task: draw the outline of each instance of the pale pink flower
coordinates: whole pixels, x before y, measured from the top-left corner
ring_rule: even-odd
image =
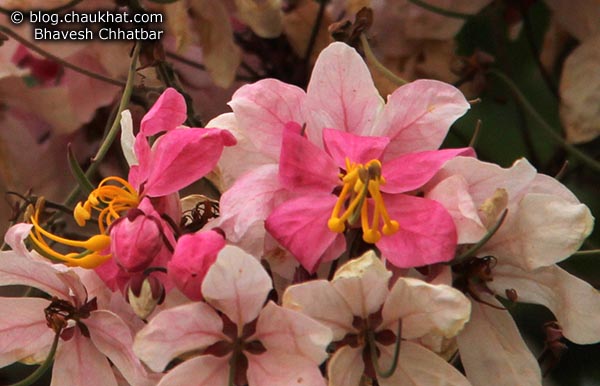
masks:
[[[189,358],[168,372],[160,382],[161,386],[173,385],[224,386],[229,384],[230,372],[234,376],[237,384],[281,386],[294,385],[326,385],[318,366],[327,356],[325,349],[331,340],[331,330],[304,315],[278,306],[270,301],[265,305],[268,295],[272,288],[270,277],[257,260],[236,247],[227,246],[220,253],[216,261],[208,271],[202,285],[202,293],[207,303],[196,302],[165,310],[157,314],[136,336],[134,351],[152,370],[163,371],[172,360],[192,352],[197,352],[202,354]]]
[[[390,290],[389,281],[392,274],[372,251],[347,263],[337,271],[332,281],[317,280],[291,286],[286,291],[283,298],[283,306],[297,310],[330,327],[337,349],[330,359],[327,370],[330,385],[341,386],[356,386],[360,384],[363,374],[377,379],[381,386],[404,385],[469,385],[468,381],[454,368],[437,355],[413,341],[430,333],[434,333],[449,338],[457,334],[469,318],[470,302],[457,290],[445,285],[433,285],[414,278],[398,278]],[[392,365],[396,338],[399,330],[402,339],[396,369],[387,379],[376,373],[369,352],[374,349],[378,352],[377,360],[382,371],[388,370]],[[373,338],[376,348],[369,342],[369,334]]]
[[[574,253],[593,229],[593,218],[588,208],[583,204],[565,187],[553,178],[538,173],[525,159],[520,159],[509,169],[472,159],[459,157],[448,162],[433,180],[426,196],[437,200],[449,210],[455,221],[459,235],[459,243],[470,244],[477,242],[499,219],[500,213],[506,208],[508,212],[500,228],[476,254],[454,267],[455,283],[474,300],[472,318],[458,338],[460,353],[468,376],[474,385],[487,385],[491,376],[497,385],[541,385],[541,376],[537,362],[525,345],[511,316],[492,295],[502,296],[513,301],[541,304],[549,308],[557,318],[565,337],[579,345],[600,342],[600,295],[592,286],[555,265]]]
[[[371,160],[398,167],[381,170],[386,179],[395,179],[388,170],[399,171],[406,170],[406,174],[397,174],[398,180],[409,178],[411,182],[394,190],[394,194],[417,189],[451,156],[447,153],[445,158],[432,151],[439,147],[451,123],[470,107],[458,89],[440,82],[420,80],[401,87],[389,96],[387,105],[378,94],[365,63],[354,49],[341,43],[334,43],[324,50],[317,61],[306,93],[297,87],[270,78],[239,88],[230,103],[234,113],[216,117],[210,124],[219,124],[231,130],[238,140],[239,147],[225,152],[219,165],[225,188],[235,182],[222,198],[219,225],[231,241],[262,255],[265,241],[264,221],[278,207],[279,212],[285,211],[279,204],[292,198],[297,201],[297,210],[306,214],[305,221],[294,225],[307,230],[306,221],[319,219],[314,229],[323,229],[327,224],[325,212],[332,213],[336,199],[332,189],[341,184],[338,167],[349,173],[346,159],[358,169],[365,169]],[[344,246],[340,234],[327,231],[318,233],[327,235],[319,245],[313,245],[317,239],[289,240],[278,232],[273,232],[277,225],[269,228],[274,237],[295,255],[301,251],[296,244],[309,248],[299,259],[311,271],[322,256],[335,258]],[[395,201],[406,200],[396,206],[394,201],[389,207],[402,212],[416,211],[423,220],[446,216],[414,197],[396,195]],[[433,260],[433,256],[424,256],[422,261],[410,262],[405,259],[410,250],[428,255],[427,248],[413,246],[401,250],[405,256],[387,256],[401,266],[424,264]],[[440,221],[439,229],[446,241],[433,243],[443,245],[437,261],[450,258],[451,221]],[[301,183],[308,183],[308,188],[320,189],[318,199],[300,187]],[[286,135],[290,127],[302,127],[304,135]],[[294,163],[296,175],[286,176],[285,164]],[[437,231],[430,223],[431,235],[434,239]],[[408,228],[416,233],[424,231],[412,229],[414,224],[408,224]],[[408,236],[404,241],[408,244],[414,244]],[[295,145],[302,146],[302,151],[295,149]],[[404,218],[399,218],[400,228]]]
[[[19,224],[7,231],[6,240],[14,251],[2,252],[2,264],[0,268],[0,285],[22,285],[34,287],[50,295],[52,299],[36,298],[0,298],[0,329],[4,332],[0,344],[0,368],[16,361],[41,362],[47,356],[55,334],[53,327],[61,331],[52,372],[52,385],[106,385],[117,386],[113,365],[131,385],[152,385],[156,383],[156,377],[149,375],[132,351],[133,338],[131,329],[122,319],[106,307],[110,296],[107,288],[97,288],[98,280],[91,280],[92,287],[89,291],[75,271],[60,265],[53,265],[26,250],[23,241],[29,233],[31,225]]]

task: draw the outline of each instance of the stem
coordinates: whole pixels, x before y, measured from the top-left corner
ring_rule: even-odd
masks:
[[[461,19],[466,20],[472,17],[473,15],[452,11],[441,8],[420,0],[407,0],[410,2],[418,6],[431,12],[439,14],[447,17]]]
[[[31,50],[49,59],[59,63],[66,67],[89,77],[120,87],[125,86],[125,83],[85,69],[74,65],[42,49],[16,33],[7,27],[0,25],[0,32],[6,34],[19,42]]]
[[[60,336],[61,331],[60,330],[56,332],[49,354],[43,363],[32,373],[26,378],[18,382],[9,386],[29,386],[34,385],[37,380],[43,376],[46,371],[50,368],[53,362]]]
[[[399,77],[387,68],[377,59],[370,46],[364,33],[361,33],[360,38],[364,52],[368,62],[374,65],[384,76],[395,84],[399,86],[405,85],[409,82]]]
[[[310,57],[314,48],[320,27],[324,16],[325,8],[327,0],[319,0],[319,7],[317,15],[315,21],[313,25],[305,53],[303,58],[305,66],[307,67],[310,60]]]
[[[464,260],[474,255],[482,246],[486,244],[497,231],[500,227],[504,221],[508,213],[508,209],[505,209],[498,220],[490,230],[486,234],[480,241],[475,244],[468,250],[462,254],[458,257],[451,261],[452,266],[453,265],[462,263]]]
[[[468,146],[472,148],[475,148],[476,144],[480,134],[481,126],[482,122],[481,119],[478,119],[472,136],[470,141],[469,142]]]
[[[97,169],[101,160],[105,157],[110,147],[114,141],[120,128],[120,123],[121,113],[127,106],[131,97],[136,71],[137,61],[141,48],[141,43],[137,42],[134,48],[130,65],[126,84],[113,123],[96,154],[92,159],[90,165],[84,175],[89,178]],[[79,187],[76,187],[69,195],[65,201],[65,205],[71,205],[74,201],[79,193]]]
[[[585,250],[576,252],[571,256],[587,256],[600,255],[600,249],[595,249],[593,250]]]
[[[376,346],[374,334],[371,329],[368,330],[367,335],[371,361],[378,376],[382,378],[389,378],[395,371],[397,367],[400,349],[401,337],[402,323],[402,319],[398,320],[398,325],[396,333],[396,338],[394,348],[394,354],[392,359],[392,363],[389,369],[383,372],[379,366],[376,350]]]
[[[510,90],[519,104],[524,108],[531,117],[539,123],[541,128],[547,133],[549,137],[562,147],[573,156],[577,158],[595,171],[600,173],[600,163],[595,160],[572,145],[566,142],[557,132],[552,126],[545,121],[528,101],[511,79],[498,70],[492,69],[487,72],[488,74],[493,75],[501,80]]]

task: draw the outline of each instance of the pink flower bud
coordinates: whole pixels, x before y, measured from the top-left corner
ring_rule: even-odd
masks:
[[[182,236],[178,241],[171,260],[167,265],[168,274],[179,290],[192,300],[202,300],[201,286],[204,278],[208,270],[215,261],[219,252],[225,245],[225,241],[222,235],[215,231],[207,231]]]

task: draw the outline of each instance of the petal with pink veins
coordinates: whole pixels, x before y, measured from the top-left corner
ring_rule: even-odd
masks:
[[[135,354],[151,369],[158,372],[163,371],[170,361],[180,355],[194,350],[203,349],[225,338],[222,332],[223,324],[221,319],[212,307],[202,302],[197,302],[174,307],[160,312],[136,335],[133,347]]]
[[[277,160],[281,149],[281,138],[285,125],[291,121],[303,124],[304,120],[301,110],[306,95],[301,88],[281,82],[275,79],[264,79],[252,84],[243,86],[234,93],[230,105],[237,119],[240,128],[259,151]]]
[[[369,71],[364,61],[353,48],[343,43],[336,42],[331,44],[321,52],[315,64],[307,90],[307,96],[305,106],[305,115],[307,119],[307,135],[312,142],[321,145],[322,141],[322,129],[327,128],[333,128],[360,135],[368,135],[370,130],[383,106],[383,101],[375,87]]]
[[[270,277],[257,259],[238,248],[233,246],[226,246],[219,254],[218,258],[209,270],[202,285],[202,292],[207,302],[220,311],[227,315],[230,320],[238,326],[238,333],[246,323],[251,322],[257,318],[263,306],[272,287],[272,283]]]
[[[489,283],[490,289],[503,296],[508,289],[515,289],[519,302],[532,303],[544,305],[553,312],[562,328],[565,337],[577,344],[590,344],[600,341],[600,293],[589,284],[555,265],[548,267],[544,267],[531,271],[527,271],[517,267],[505,264],[498,264],[493,270],[494,280]]]
[[[66,385],[75,386],[117,386],[116,380],[108,360],[94,345],[90,339],[82,335],[78,328],[75,328],[74,335],[70,340],[61,342],[57,351],[53,365],[51,386],[62,386]]]
[[[204,355],[187,360],[174,368],[163,377],[158,386],[180,386],[184,385],[193,386],[225,386],[229,385],[229,356],[217,357],[209,355]]]
[[[330,231],[327,224],[329,218],[337,200],[336,196],[329,194],[314,195],[304,196],[289,200],[280,205],[270,214],[265,223],[266,230],[283,246],[290,251],[303,266],[311,273],[315,270],[322,256],[329,246],[334,243],[336,238],[344,238],[343,234]],[[340,254],[344,251],[340,250]]]
[[[298,311],[329,327],[332,331],[334,340],[340,340],[349,332],[356,332],[352,324],[354,315],[350,307],[331,283],[325,280],[315,280],[308,282],[289,286],[285,291],[282,302],[284,307]],[[314,299],[319,299],[318,303]]]
[[[473,300],[471,318],[457,339],[460,355],[467,375],[473,386],[488,386],[491,379],[496,386],[512,386],[516,385],[529,386],[541,386],[542,382],[540,369],[536,359],[526,345],[522,338],[516,325],[508,311],[496,309]],[[501,303],[492,297],[484,294],[480,294],[485,301],[501,307]]]
[[[359,386],[365,368],[363,358],[363,347],[353,348],[349,346],[343,346],[334,353],[329,360],[327,369],[329,380],[329,385],[342,386]]]
[[[157,140],[151,151],[150,162],[147,179],[143,192],[149,196],[163,196],[175,192],[200,179],[214,168],[220,156],[224,146],[231,146],[235,144],[235,138],[227,131],[216,129],[186,128],[177,128],[168,132]]]
[[[432,264],[440,262],[449,261],[454,258],[457,238],[456,229],[451,216],[443,206],[435,201],[402,194],[394,195],[382,194],[383,198],[391,219],[398,221],[400,227],[397,232],[389,236],[383,236],[376,244],[381,251],[383,256],[393,265],[400,268],[408,268]]]
[[[187,109],[184,97],[173,88],[167,88],[161,95],[149,111],[143,118],[140,125],[140,135],[147,137],[152,136],[164,131],[169,131],[183,124],[187,118]]]
[[[421,187],[430,180],[447,161],[457,156],[474,156],[475,154],[472,148],[462,148],[458,149],[448,149],[418,152],[406,154],[392,160],[385,162],[382,167],[386,184],[381,186],[382,191],[390,194],[399,193],[415,190]]]
[[[305,192],[321,192],[330,193],[339,183],[339,169],[335,162],[327,153],[293,130],[292,125],[289,125],[283,134],[281,154],[279,168],[279,177],[283,186],[290,190]]]
[[[124,321],[110,311],[102,310],[97,310],[92,312],[89,318],[84,321],[89,330],[91,341],[100,352],[110,359],[112,363],[132,386],[152,386],[154,383],[140,361],[135,355],[132,349],[133,339],[131,332],[129,328]]]
[[[408,340],[418,338],[430,333],[450,338],[456,335],[463,327],[468,320],[471,306],[469,300],[459,291],[447,285],[433,285],[418,279],[408,278],[399,278],[391,289],[383,307],[382,314],[383,319],[380,330],[389,329],[395,332],[397,328],[398,320],[402,320],[402,337]]]
[[[0,340],[0,368],[27,358],[39,354],[46,355],[48,351],[54,336],[54,332],[47,326],[44,316],[44,310],[49,304],[48,300],[39,298],[8,298],[0,297],[0,333],[2,337]],[[42,360],[45,358],[38,358]]]
[[[386,147],[389,143],[389,138],[385,137],[361,136],[338,130],[325,128],[323,131],[323,141],[326,150],[336,162],[339,167],[346,168],[346,157],[352,162],[364,164],[372,160],[380,158]]]
[[[465,113],[471,107],[459,89],[448,84],[433,80],[416,80],[399,88],[388,97],[387,103],[377,121],[369,131],[364,132],[365,135],[384,136],[392,138],[384,156],[384,160],[393,159],[402,154],[438,149],[446,135],[451,124]]]

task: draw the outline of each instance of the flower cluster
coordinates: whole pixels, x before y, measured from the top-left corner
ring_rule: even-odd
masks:
[[[452,123],[468,111],[470,104],[457,88],[439,81],[418,80],[399,87],[383,101],[360,54],[344,43],[332,43],[319,54],[307,90],[271,78],[239,87],[230,101],[231,111],[210,121],[205,128],[183,126],[188,118],[185,96],[168,87],[144,116],[135,135],[132,114],[126,109],[121,116],[121,147],[130,170],[127,178],[106,176],[72,211],[76,224],[94,232],[83,241],[69,239],[48,228],[43,204],[38,205],[27,222],[14,225],[5,236],[12,250],[0,252],[0,285],[26,285],[44,292],[40,297],[0,297],[0,367],[16,362],[53,364],[52,385],[309,385],[356,386],[368,384],[473,386],[494,385],[541,385],[541,370],[507,309],[512,302],[536,303],[547,307],[556,316],[555,333],[579,344],[600,342],[600,295],[592,286],[556,265],[577,251],[594,226],[591,212],[560,181],[538,173],[525,158],[506,168],[478,160],[472,147],[439,149]],[[220,201],[196,194],[180,199],[180,191],[204,177],[221,190]],[[464,372],[453,365],[459,355]]]

